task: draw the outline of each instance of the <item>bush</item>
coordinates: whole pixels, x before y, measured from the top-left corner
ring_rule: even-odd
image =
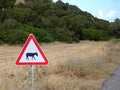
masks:
[[[53,42],[55,40],[53,36],[50,34],[44,29],[35,28],[35,27],[27,25],[21,25],[21,28],[19,28],[23,31],[25,31],[29,33],[30,35],[30,33],[34,34],[36,38],[38,41],[39,42]]]
[[[110,28],[109,33],[113,36],[117,38],[120,38],[120,19],[116,18],[118,19],[114,19],[116,20],[110,24]]]
[[[4,23],[1,23],[0,28],[4,30],[15,29],[19,27],[19,26],[18,22],[14,19],[6,19],[2,22]]]
[[[104,41],[105,40],[109,40],[110,38],[109,34],[107,34],[109,33],[103,30],[99,30],[91,29],[83,29],[82,32],[82,39],[85,40],[87,39],[92,40],[99,41],[100,40]]]
[[[56,39],[54,40],[67,42],[72,42],[73,38],[72,40],[73,33],[67,29],[65,28],[57,28],[49,30],[49,33]]]
[[[24,44],[27,39],[27,37],[28,37],[30,33],[34,34],[36,38],[38,41],[39,42],[53,42],[55,40],[53,36],[50,34],[45,31],[47,30],[37,28],[27,25],[21,25],[19,29],[13,30],[3,31],[5,30],[0,30],[0,44],[7,43],[8,44],[12,44],[10,45],[15,44]]]
[[[43,40],[41,41],[46,42],[52,42],[56,40],[48,33],[43,37]]]
[[[17,20],[19,22],[24,23],[31,22],[35,21],[37,16],[35,12],[29,8],[23,8],[25,9],[21,8],[17,8],[17,7],[13,9],[14,11],[13,18]]]
[[[10,30],[8,31],[7,32],[7,42],[5,43],[12,44],[22,44],[26,42],[24,41],[26,41],[29,34],[29,33],[26,32],[21,30]]]
[[[0,30],[0,44],[3,44],[5,42],[6,36],[6,32],[2,30]]]

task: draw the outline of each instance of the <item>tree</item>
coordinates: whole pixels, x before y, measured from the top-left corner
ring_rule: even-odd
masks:
[[[114,19],[116,20],[110,24],[110,34],[117,37],[120,37],[120,19],[116,18],[118,19]]]
[[[6,30],[15,29],[19,27],[18,22],[14,19],[12,19],[8,18],[10,19],[6,19],[3,21],[4,22],[0,24],[0,28],[3,30]]]
[[[30,23],[36,20],[37,16],[35,12],[29,8],[23,8],[25,9],[21,8],[16,8],[12,10],[14,11],[13,18],[15,19],[19,22],[24,23],[28,23],[29,22]]]
[[[4,20],[6,16],[6,14],[4,13],[6,10],[7,9],[13,8],[14,4],[15,4],[16,0],[0,0],[0,21],[4,21]]]
[[[52,0],[25,0],[25,2],[32,2],[45,3],[52,3]]]
[[[105,40],[109,40],[110,38],[109,34],[107,34],[109,33],[103,30],[99,30],[91,29],[83,29],[82,32],[82,39],[85,40],[87,39],[92,40],[99,41],[100,40],[104,41]]]
[[[0,8],[1,10],[4,9],[13,7],[16,1],[17,0],[0,0]]]

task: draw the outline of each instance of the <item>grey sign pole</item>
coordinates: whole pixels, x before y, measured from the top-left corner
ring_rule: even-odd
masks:
[[[34,90],[34,66],[32,64],[30,67],[30,90]]]

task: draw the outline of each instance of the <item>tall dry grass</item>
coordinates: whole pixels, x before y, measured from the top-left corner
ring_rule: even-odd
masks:
[[[49,65],[47,66],[35,66],[34,86],[35,90],[97,90],[101,87],[101,83],[107,78],[109,77],[114,70],[119,64],[120,58],[120,43],[116,40],[113,40],[104,42],[84,41],[79,42],[81,43],[71,44],[67,44],[56,42],[57,43],[46,44],[42,44],[42,47],[45,52],[45,53],[49,60]],[[21,48],[20,46],[0,46],[0,59],[1,63],[0,68],[1,73],[0,74],[0,90],[29,90],[30,88],[29,71],[29,67],[27,66],[16,66],[15,64],[15,60]]]

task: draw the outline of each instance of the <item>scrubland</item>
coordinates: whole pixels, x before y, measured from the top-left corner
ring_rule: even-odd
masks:
[[[80,41],[80,43],[77,43],[69,44],[57,42],[45,44],[41,44],[41,46],[49,61],[49,65],[45,66],[35,66],[34,87],[35,90],[98,90],[101,86],[103,81],[109,77],[115,69],[120,63],[120,42],[117,40],[112,40],[108,41],[101,41],[97,42],[93,41]],[[16,67],[15,62],[22,47],[17,45],[18,46],[1,45],[0,48],[0,72],[1,70],[0,77],[0,90],[30,90],[29,69],[31,68],[28,66],[17,66]]]

